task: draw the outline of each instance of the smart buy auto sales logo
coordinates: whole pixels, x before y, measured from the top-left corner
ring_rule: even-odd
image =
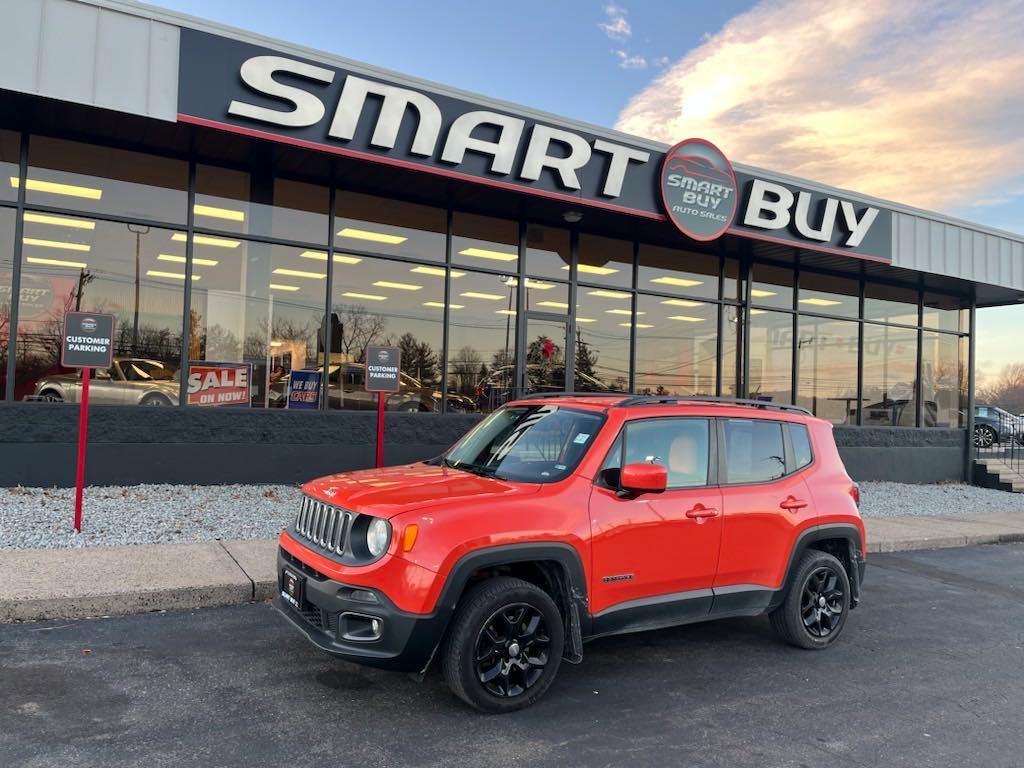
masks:
[[[688,139],[677,144],[666,154],[661,171],[660,184],[665,211],[678,229],[690,238],[700,241],[710,241],[718,238],[732,225],[737,209],[737,183],[731,164],[717,147],[704,139]]]

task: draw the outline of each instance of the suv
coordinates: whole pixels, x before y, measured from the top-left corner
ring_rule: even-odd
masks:
[[[797,407],[762,402],[611,394],[540,395],[510,403],[488,416],[441,457],[421,463],[333,475],[306,483],[296,520],[279,536],[277,609],[318,648],[352,662],[422,674],[436,656],[453,693],[480,711],[507,712],[534,703],[550,686],[562,660],[579,664],[587,639],[727,617],[767,614],[781,638],[802,649],[822,649],[837,640],[859,599],[865,564],[865,531],[859,512],[859,491],[845,471],[832,436],[832,425]]]

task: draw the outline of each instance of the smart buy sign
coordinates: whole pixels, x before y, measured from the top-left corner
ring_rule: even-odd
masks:
[[[246,363],[233,363],[204,362],[190,364],[187,385],[187,401],[189,405],[207,406],[209,407],[222,406],[249,407],[251,402],[250,388],[251,376],[251,365]]]

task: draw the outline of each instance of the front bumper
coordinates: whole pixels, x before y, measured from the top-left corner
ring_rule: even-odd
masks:
[[[382,591],[363,586],[346,584],[330,579],[279,547],[277,559],[278,590],[273,600],[274,607],[313,644],[323,651],[348,661],[385,669],[407,672],[420,672],[425,669],[441,639],[448,617],[437,612],[423,615],[401,611]],[[283,598],[283,573],[286,568],[304,577],[304,599],[301,610]],[[353,639],[353,635],[366,628],[373,619],[380,622],[379,636],[372,639]],[[373,594],[375,602],[351,599],[354,590]]]

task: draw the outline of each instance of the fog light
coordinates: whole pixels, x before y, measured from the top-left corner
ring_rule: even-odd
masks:
[[[380,633],[381,623],[378,619],[373,619],[371,622],[371,627],[372,631],[375,636],[379,636]]]
[[[383,620],[377,617],[349,612],[344,612],[339,616],[338,633],[340,639],[349,641],[362,642],[370,642],[380,640],[383,630]]]
[[[353,589],[348,596],[351,600],[369,603],[377,603],[378,601],[376,596],[372,591],[357,589]]]

